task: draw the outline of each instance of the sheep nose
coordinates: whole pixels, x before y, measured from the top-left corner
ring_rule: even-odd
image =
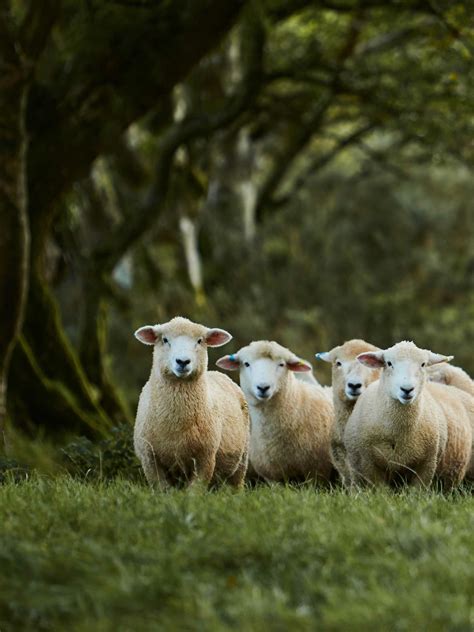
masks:
[[[191,360],[189,359],[176,359],[176,363],[178,364],[180,368],[184,368],[189,364]]]
[[[405,397],[409,397],[414,389],[414,387],[409,388],[401,387],[400,388],[403,393]]]
[[[271,387],[268,385],[258,385],[257,388],[259,392],[260,395],[265,396]]]
[[[357,384],[352,383],[348,383],[348,387],[352,390],[355,391],[359,390],[362,386],[362,384],[360,383],[355,383]]]

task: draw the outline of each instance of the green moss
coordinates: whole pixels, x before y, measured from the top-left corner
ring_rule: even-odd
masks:
[[[89,411],[80,407],[76,394],[71,391],[63,381],[52,379],[44,374],[30,346],[25,338],[21,336],[14,353],[12,361],[9,397],[9,411],[17,428],[34,435],[43,430],[47,430],[50,435],[58,437],[75,433],[90,436],[104,436],[111,425],[101,410]]]

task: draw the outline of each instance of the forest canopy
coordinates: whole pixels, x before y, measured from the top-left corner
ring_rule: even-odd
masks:
[[[137,398],[150,366],[132,335],[138,326],[167,320],[177,314],[231,331],[235,349],[255,338],[275,339],[307,358],[354,336],[385,347],[403,338],[454,357],[456,363],[473,373],[474,315],[473,114],[474,6],[472,2],[425,1],[287,0],[7,0],[0,10],[0,296],[2,304],[0,335],[0,421],[35,436],[39,433],[58,439],[68,435],[105,436],[116,423],[132,421]]]

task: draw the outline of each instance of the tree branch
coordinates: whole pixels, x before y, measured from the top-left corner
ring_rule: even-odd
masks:
[[[346,13],[354,11],[356,9],[373,9],[377,8],[390,9],[396,12],[405,9],[405,10],[424,11],[429,12],[426,0],[405,0],[405,2],[390,3],[383,0],[362,0],[359,2],[351,2],[349,3],[339,2],[332,0],[320,0],[318,4],[323,8],[329,10],[339,13]]]
[[[365,42],[361,42],[355,51],[355,56],[363,56],[383,52],[410,40],[412,37],[424,34],[423,31],[426,27],[432,26],[435,22],[434,18],[428,17],[417,25],[404,28],[377,36]]]
[[[189,117],[175,124],[163,135],[160,145],[159,156],[155,170],[155,180],[144,206],[126,221],[118,226],[92,255],[96,262],[100,261],[101,269],[110,272],[127,250],[155,223],[159,210],[163,208],[169,185],[169,179],[175,153],[180,146],[197,138],[206,136],[233,123],[257,98],[261,82],[264,39],[263,26],[256,17],[252,16],[244,27],[243,34],[245,40],[243,49],[245,69],[241,84],[234,95],[228,98],[226,103],[219,111],[194,117]]]
[[[330,92],[324,96],[313,110],[305,123],[299,123],[294,130],[291,138],[274,163],[272,168],[267,175],[257,197],[255,216],[259,223],[263,218],[265,208],[269,203],[274,192],[290,165],[309,142],[316,131],[320,128],[323,118],[333,99],[334,93]]]
[[[339,140],[333,148],[321,156],[316,157],[304,171],[296,180],[292,187],[290,192],[275,199],[272,206],[282,206],[291,200],[305,185],[309,178],[319,171],[333,160],[338,154],[351,145],[355,144],[364,136],[375,128],[374,123],[369,123],[362,126],[347,136]]]
[[[99,154],[109,152],[125,129],[133,122],[151,111],[170,94],[171,90],[189,71],[227,32],[238,16],[244,0],[175,0],[158,3],[151,12],[117,10],[113,13],[114,23],[110,26],[110,9],[103,5],[96,7],[93,21],[87,23],[88,37],[79,39],[84,49],[78,48],[73,64],[59,78],[48,92],[42,87],[33,91],[29,111],[29,131],[32,143],[29,164],[29,191],[32,202],[29,208],[32,227],[32,262],[41,269],[43,252],[51,224],[59,207],[58,198],[77,180],[87,176],[92,162]],[[98,43],[91,58],[88,42],[92,39]]]
[[[29,58],[34,64],[46,45],[52,27],[58,17],[61,4],[61,0],[30,0],[28,9],[19,30],[19,38],[22,49],[28,58]]]
[[[320,127],[327,111],[336,95],[341,74],[345,67],[347,61],[353,54],[362,30],[363,22],[363,13],[357,10],[347,29],[345,40],[337,56],[337,64],[330,82],[329,89],[312,111],[307,122],[299,122],[289,142],[268,174],[258,195],[257,200],[255,214],[257,222],[261,222],[265,213],[265,209],[269,203],[278,185],[295,159],[307,145],[315,133]]]
[[[435,0],[428,0],[427,4],[430,11],[450,34],[463,45],[467,52],[472,56],[474,52],[473,46],[464,38],[462,33],[460,29],[459,29],[448,20],[444,14],[436,5]]]
[[[398,178],[405,180],[409,178],[410,174],[403,169],[387,160],[386,153],[392,153],[395,147],[391,146],[387,152],[376,151],[361,141],[357,143],[359,149],[368,156],[371,161]],[[403,139],[403,141],[396,144],[396,147],[400,147],[407,143],[409,139]]]

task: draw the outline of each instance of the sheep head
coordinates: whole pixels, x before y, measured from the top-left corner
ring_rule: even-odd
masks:
[[[154,346],[154,353],[153,370],[162,376],[174,379],[191,379],[200,375],[207,370],[208,359],[207,352],[207,347],[220,347],[232,339],[231,334],[224,330],[216,328],[209,328],[181,317],[176,317],[167,323],[140,327],[135,333],[135,337],[142,343]]]
[[[413,342],[402,341],[388,349],[374,352],[365,352],[357,356],[359,362],[372,369],[382,369],[382,384],[389,396],[404,405],[411,404],[417,400],[429,375],[429,367],[442,362],[449,362],[454,356],[447,356],[431,352],[431,351],[418,348]]]

